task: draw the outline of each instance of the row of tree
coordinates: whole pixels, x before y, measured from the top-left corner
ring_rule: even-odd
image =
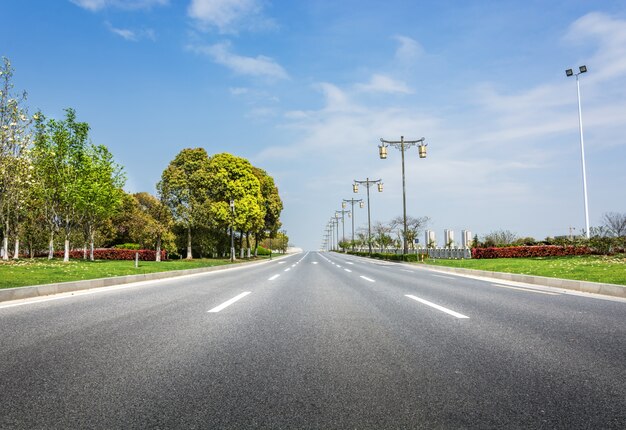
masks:
[[[250,257],[251,238],[256,246],[263,238],[282,236],[278,243],[289,243],[284,232],[279,233],[282,202],[273,179],[263,170],[252,166],[248,160],[225,153],[209,156],[203,148],[183,149],[165,169],[158,184],[156,196],[145,192],[132,194],[124,193],[125,175],[106,146],[91,144],[89,137],[89,124],[78,121],[74,109],[67,109],[63,120],[47,119],[40,111],[30,117],[25,106],[26,93],[16,94],[13,90],[13,70],[8,59],[4,58],[0,70],[0,230],[2,234],[1,257],[8,260],[12,245],[13,258],[18,258],[25,248],[31,257],[47,248],[47,257],[52,258],[57,246],[62,242],[64,259],[68,262],[70,249],[80,247],[84,249],[84,256],[92,259],[95,246],[109,246],[131,243],[147,249],[157,249],[156,258],[160,259],[162,248],[192,258],[194,254],[202,256],[221,256],[229,253],[231,233],[243,257],[244,241]]]
[[[343,249],[365,248],[371,246],[382,251],[386,249],[403,247],[404,227],[404,217],[398,216],[387,222],[375,221],[371,226],[371,234],[366,227],[361,227],[356,231],[354,240],[349,240],[344,236],[339,241],[339,247]],[[426,216],[419,217],[407,216],[407,223],[406,240],[408,241],[410,250],[415,248],[415,241],[425,229],[431,219]]]

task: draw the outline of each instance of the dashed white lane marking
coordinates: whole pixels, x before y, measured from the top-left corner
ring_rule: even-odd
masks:
[[[281,275],[277,274],[275,275],[274,275],[267,280],[271,281],[274,280],[280,276]]]
[[[288,268],[283,271],[286,272],[287,272],[291,270],[291,268]]]
[[[347,272],[351,273],[352,271],[349,269],[345,268],[344,270]]]
[[[361,276],[359,277],[367,281],[371,282],[375,282],[374,280],[364,276]]]
[[[337,268],[341,268],[341,266],[339,265],[337,265]]]
[[[401,271],[411,273],[416,273],[413,271],[405,269],[401,269]]]
[[[460,319],[468,319],[469,317],[444,307],[412,295],[404,295],[407,297],[426,305],[446,313]]]
[[[515,290],[527,292],[543,294],[548,295],[561,295],[557,293],[556,293],[537,290],[524,288],[515,287],[502,285],[498,284],[492,284],[494,283],[490,284],[495,287],[505,288]]]
[[[247,291],[249,292],[244,292],[236,296],[216,307],[215,307],[207,312],[212,313],[214,313],[219,312],[225,308],[231,305],[242,298],[251,293],[251,292]]]
[[[315,265],[319,263],[315,261],[316,262],[313,262],[311,263]]]
[[[279,262],[277,263],[279,264],[285,264],[285,262],[283,261]]]

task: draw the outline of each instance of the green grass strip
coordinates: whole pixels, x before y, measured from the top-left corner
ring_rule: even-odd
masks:
[[[455,267],[480,270],[540,276],[567,279],[626,285],[626,255],[617,255],[615,256],[579,256],[557,257],[529,258],[473,259],[462,260],[428,259],[426,265]]]
[[[97,261],[72,260],[67,263],[57,259],[50,260],[37,258],[32,260],[28,259],[14,261],[0,262],[0,289],[28,286],[111,277],[200,268],[230,264],[230,260],[218,259],[170,260],[160,262],[148,261],[140,261],[137,269],[134,261],[101,260]]]

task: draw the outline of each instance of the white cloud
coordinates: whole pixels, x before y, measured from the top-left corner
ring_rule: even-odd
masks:
[[[422,46],[415,40],[409,37],[397,35],[393,38],[400,43],[395,53],[395,58],[401,62],[411,62],[415,60],[423,54],[424,50]]]
[[[384,75],[374,74],[368,83],[364,84],[357,84],[356,87],[359,91],[366,92],[398,93],[405,94],[409,94],[413,92],[404,82],[398,81]]]
[[[109,7],[129,10],[142,9],[148,9],[155,6],[161,6],[169,4],[169,0],[70,0],[71,2],[80,7],[92,11],[98,11]]]
[[[273,79],[288,79],[289,76],[282,66],[269,57],[260,55],[256,57],[248,57],[235,54],[231,52],[229,43],[219,43],[214,45],[204,46],[197,46],[191,45],[187,48],[196,53],[209,56],[212,60],[219,64],[226,66],[237,74],[258,77],[263,77]]]
[[[204,28],[216,27],[222,33],[236,33],[239,28],[244,27],[248,29],[274,27],[273,21],[267,18],[262,15],[262,8],[257,0],[192,0],[188,8],[188,15]]]
[[[566,42],[574,42],[580,44],[585,44],[591,41],[598,45],[598,49],[588,62],[589,72],[593,72],[594,76],[587,79],[608,79],[626,74],[626,20],[615,19],[606,14],[594,12],[586,15],[575,21],[570,27],[568,32],[564,38]]]
[[[123,38],[128,41],[136,42],[142,39],[155,40],[156,36],[152,29],[144,29],[136,31],[135,30],[119,28],[114,27],[110,22],[104,22],[110,32],[119,36]]]

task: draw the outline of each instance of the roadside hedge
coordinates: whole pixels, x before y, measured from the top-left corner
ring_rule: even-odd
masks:
[[[496,247],[482,248],[472,248],[472,258],[477,259],[510,258],[547,257],[582,255],[587,255],[592,254],[591,248],[584,246],[566,246],[543,245],[539,246]]]
[[[367,252],[350,251],[346,252],[351,255],[363,256],[364,257],[369,257],[383,260],[396,261],[417,262],[419,257],[417,254],[409,254],[405,255],[392,253],[386,253],[374,252],[373,251],[371,255]]]
[[[138,258],[142,261],[154,261],[156,257],[156,250],[135,250],[127,249],[105,248],[100,248],[98,249],[94,249],[94,259],[99,260],[134,260],[136,252],[139,254]],[[70,259],[83,259],[84,255],[83,250],[70,250]],[[63,258],[64,254],[64,251],[54,251],[54,258]],[[167,254],[165,250],[161,250],[161,259],[164,260],[167,258]]]

